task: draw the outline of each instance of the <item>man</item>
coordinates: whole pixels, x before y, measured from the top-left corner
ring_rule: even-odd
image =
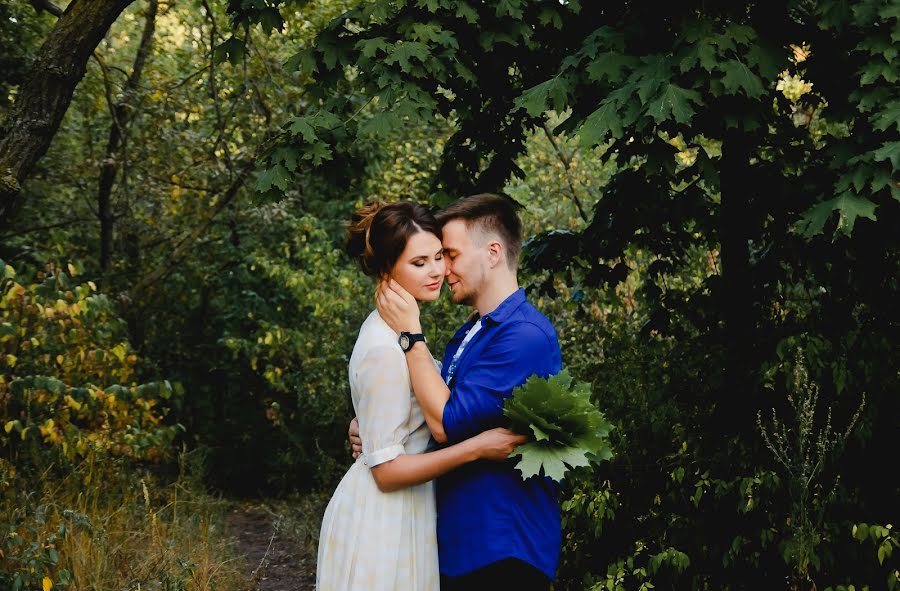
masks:
[[[436,216],[442,225],[446,277],[454,302],[473,306],[478,315],[460,328],[448,344],[440,374],[421,334],[418,305],[395,281],[382,282],[375,301],[382,317],[397,332],[406,355],[414,391],[436,442],[453,444],[488,429],[506,424],[502,413],[503,401],[531,375],[547,376],[560,372],[561,358],[557,337],[551,323],[527,301],[517,279],[518,256],[521,248],[521,223],[510,199],[485,193],[460,199]],[[476,462],[442,476],[437,480],[438,540],[442,591],[506,588],[519,590],[548,590],[555,575],[561,542],[557,487],[550,479],[536,477],[523,481],[511,462],[499,463]]]

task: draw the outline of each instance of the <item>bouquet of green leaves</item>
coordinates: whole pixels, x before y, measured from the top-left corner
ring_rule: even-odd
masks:
[[[613,427],[590,399],[590,385],[582,382],[574,382],[568,371],[564,370],[558,374],[547,379],[533,376],[513,391],[513,396],[505,400],[504,413],[511,421],[510,430],[533,437],[533,440],[519,446],[510,457],[521,455],[516,467],[525,479],[541,473],[559,482],[570,468],[609,460],[613,455],[607,436]]]

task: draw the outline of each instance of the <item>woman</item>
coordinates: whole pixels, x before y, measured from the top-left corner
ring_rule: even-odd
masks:
[[[351,394],[363,442],[363,452],[340,482],[325,512],[320,535],[317,571],[317,591],[439,591],[435,504],[432,479],[466,463],[478,460],[505,460],[516,445],[526,439],[505,429],[492,429],[453,446],[424,454],[431,436],[411,387],[406,361],[396,335],[374,310],[362,324],[349,364]],[[348,230],[348,251],[359,260],[364,273],[377,278],[392,277],[419,301],[435,301],[439,296],[445,272],[439,226],[424,206],[413,202],[398,202],[387,205],[373,204],[357,211]]]

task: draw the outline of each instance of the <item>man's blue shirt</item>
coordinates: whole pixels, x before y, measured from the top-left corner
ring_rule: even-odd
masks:
[[[441,573],[450,576],[460,576],[500,560],[516,558],[533,565],[553,580],[558,562],[561,542],[560,519],[556,484],[548,478],[534,477],[523,482],[512,461],[496,462],[479,461],[460,467],[437,480],[438,537]],[[561,370],[561,356],[556,333],[548,319],[526,300],[524,290],[519,289],[483,318],[483,327],[466,346],[457,362],[457,367],[450,385],[451,394],[443,413],[443,427],[450,445],[492,428],[509,424],[502,413],[503,400],[535,373],[544,378]],[[454,355],[474,321],[469,321],[458,331],[447,346],[443,366],[444,378]]]

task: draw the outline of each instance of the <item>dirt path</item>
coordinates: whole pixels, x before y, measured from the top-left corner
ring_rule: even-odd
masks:
[[[238,505],[227,514],[226,522],[229,532],[237,539],[237,551],[246,557],[251,584],[248,591],[313,591],[315,586],[315,558],[309,550],[301,547],[288,538],[283,531],[277,531],[278,517],[263,507],[255,505]]]

